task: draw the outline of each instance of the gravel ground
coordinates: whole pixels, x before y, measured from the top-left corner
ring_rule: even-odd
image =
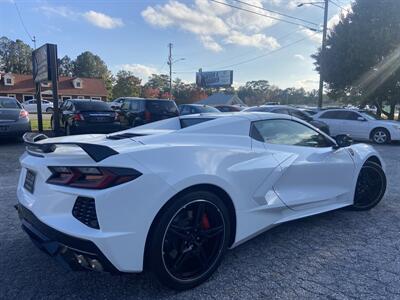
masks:
[[[71,272],[63,269],[58,263],[36,249],[21,228],[13,206],[16,202],[16,184],[20,167],[17,160],[24,150],[22,143],[0,142],[0,237],[0,299],[22,299],[59,298],[78,299],[99,298],[166,299],[248,299],[253,298],[276,299],[315,299],[319,298],[338,299],[360,298],[367,299],[400,299],[400,207],[398,203],[400,191],[400,145],[394,145],[377,147],[388,167],[388,190],[381,204],[369,212],[355,212],[340,210],[281,225],[265,233],[229,252],[218,270],[211,280],[197,288],[189,291],[178,293],[162,287],[147,274],[137,275],[113,275],[88,272]]]

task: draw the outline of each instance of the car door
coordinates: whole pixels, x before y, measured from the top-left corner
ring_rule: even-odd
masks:
[[[344,129],[343,124],[344,119],[345,121],[346,115],[345,111],[337,110],[329,110],[321,113],[318,117],[316,118],[325,123],[329,126],[331,136],[335,137],[339,135],[346,134],[343,130]]]
[[[333,149],[334,142],[305,124],[293,120],[283,119],[257,121],[253,125],[258,133],[259,139],[262,138],[266,150],[273,152],[281,167],[281,175],[274,182],[274,190],[282,201],[293,210],[309,209],[332,205],[342,206],[352,202],[354,176],[355,168],[351,153],[345,148]]]
[[[353,111],[346,111],[346,113],[344,119],[342,123],[342,132],[346,134],[349,134],[353,139],[360,140],[369,140],[369,136],[371,128],[370,129],[370,124],[362,115],[357,112]]]

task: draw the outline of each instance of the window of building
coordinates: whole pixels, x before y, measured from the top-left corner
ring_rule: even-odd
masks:
[[[8,97],[11,97],[16,98],[16,94],[7,94]]]
[[[62,96],[61,99],[63,101],[70,99],[72,99],[72,97],[70,96]]]
[[[91,97],[91,100],[101,100],[101,97]]]
[[[35,97],[32,95],[23,95],[23,101],[27,101],[32,99]]]

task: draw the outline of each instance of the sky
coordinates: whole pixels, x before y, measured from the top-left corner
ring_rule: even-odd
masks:
[[[247,81],[264,79],[282,88],[291,87],[302,87],[308,90],[318,87],[318,73],[314,71],[313,59],[309,56],[316,52],[321,43],[321,34],[305,28],[320,28],[323,20],[323,9],[310,5],[296,6],[302,0],[217,0],[218,3],[207,0],[25,0],[0,0],[0,36],[5,36],[11,39],[20,39],[34,47],[28,36],[36,36],[37,46],[47,43],[57,44],[59,57],[67,55],[74,58],[81,53],[88,50],[100,56],[114,74],[122,69],[131,71],[145,82],[152,73],[167,73],[168,44],[173,43],[172,55],[176,61],[173,65],[173,78],[179,77],[186,82],[195,82],[195,72],[201,67],[204,71],[233,70],[234,86],[242,85]],[[329,5],[328,26],[331,29],[350,8],[350,0],[335,0]],[[261,7],[306,20],[311,23],[290,19],[255,7]],[[257,15],[225,5],[232,5],[268,16]],[[297,24],[286,23],[279,19],[284,19]],[[21,15],[22,23],[19,17],[17,7]]]

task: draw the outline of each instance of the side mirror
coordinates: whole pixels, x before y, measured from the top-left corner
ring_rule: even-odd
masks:
[[[350,146],[353,144],[353,139],[348,135],[340,135],[335,138],[336,142],[336,145],[333,146],[334,149],[337,149]]]
[[[357,120],[360,121],[368,121],[366,119],[362,117],[358,117]]]

